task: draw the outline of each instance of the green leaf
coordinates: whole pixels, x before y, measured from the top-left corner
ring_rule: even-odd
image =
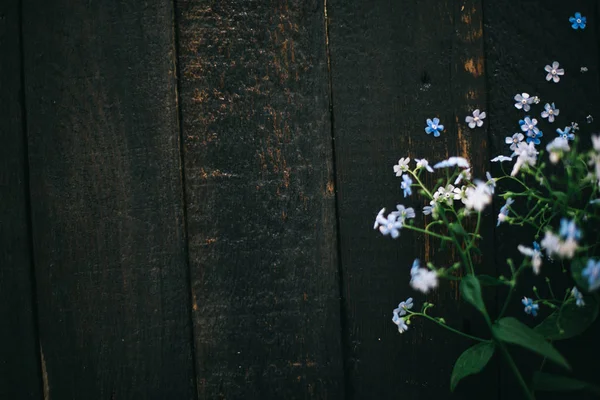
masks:
[[[499,320],[492,327],[492,332],[496,338],[505,342],[518,345],[526,348],[543,356],[568,369],[570,369],[569,365],[562,355],[548,342],[546,341],[544,337],[516,319],[511,317],[507,317]]]
[[[572,378],[536,371],[533,377],[533,389],[539,391],[569,391],[586,390],[596,394],[600,394],[600,388],[594,385],[581,381]]]
[[[456,222],[453,222],[448,225],[449,228],[455,233],[463,236],[467,236],[468,234],[461,224]]]
[[[487,275],[478,275],[477,278],[482,286],[495,286],[510,285],[510,283],[505,280],[501,280],[495,277]]]
[[[481,287],[478,279],[473,275],[468,275],[462,279],[460,285],[460,291],[463,298],[484,314],[486,314],[485,306],[482,297],[481,291]]]
[[[450,387],[453,392],[460,380],[467,376],[479,373],[485,366],[493,355],[495,348],[494,344],[491,342],[484,342],[475,345],[463,352],[456,362],[452,371]]]
[[[592,296],[584,296],[585,306],[581,307],[577,307],[575,303],[570,303],[564,306],[562,310],[558,310],[550,315],[538,325],[533,330],[551,340],[559,340],[571,338],[582,333],[596,320],[599,310],[599,304],[596,298]]]

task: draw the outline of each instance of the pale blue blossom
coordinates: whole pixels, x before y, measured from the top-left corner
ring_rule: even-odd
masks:
[[[403,333],[408,330],[408,326],[406,323],[406,319],[398,316],[399,315],[394,314],[393,319],[392,318],[393,323],[397,325],[399,333]]]
[[[400,204],[396,205],[397,211],[393,211],[392,214],[396,215],[398,221],[404,224],[405,220],[408,219],[415,218],[416,214],[415,215],[415,210],[411,207],[406,208],[404,205]]]
[[[478,109],[474,110],[472,116],[468,116],[465,118],[465,122],[468,123],[469,128],[473,129],[476,127],[481,127],[484,123],[483,119],[487,118],[486,117],[486,113],[485,112],[481,112],[479,111],[481,110]]]
[[[508,216],[509,211],[509,207],[514,203],[513,199],[509,197],[506,201],[506,203],[502,206],[498,215],[497,222],[497,226],[498,226],[503,222],[505,221],[507,216]]]
[[[385,208],[382,208],[377,215],[376,218],[374,225],[374,229],[376,229],[380,226],[387,223],[387,219],[385,218],[383,214],[385,213]]]
[[[440,124],[440,120],[437,118],[433,118],[433,120],[431,119],[426,119],[427,125],[425,129],[426,133],[429,134],[433,133],[434,137],[439,137],[441,132],[444,130],[444,125]]]
[[[586,268],[582,272],[582,276],[588,280],[588,290],[593,291],[600,288],[600,262],[590,258],[587,263]]]
[[[408,171],[409,170],[409,166],[410,158],[406,157],[408,158],[401,158],[398,162],[398,164],[394,165],[393,169],[397,177],[402,177],[403,173]]]
[[[559,62],[555,61],[550,65],[546,65],[543,69],[547,72],[546,79],[548,81],[553,80],[554,83],[558,83],[560,80],[560,76],[564,76],[564,69],[560,69],[559,66],[560,68]]]
[[[522,133],[516,133],[511,137],[507,137],[505,138],[505,142],[506,144],[510,144],[510,150],[515,151],[519,143],[523,141],[525,137]]]
[[[384,236],[389,234],[393,239],[399,237],[400,233],[399,231],[403,226],[402,222],[398,221],[396,216],[394,214],[390,213],[387,218],[385,223],[378,227],[380,231]]]
[[[491,194],[494,194],[495,192],[496,184],[496,180],[492,177],[490,172],[488,171],[486,171],[486,177],[487,179],[486,184],[488,187]]]
[[[569,220],[563,217],[560,222],[560,226],[559,235],[565,240],[569,239],[578,240],[581,238],[581,231],[577,227],[575,220]]]
[[[532,299],[525,297],[521,300],[521,301],[524,306],[525,306],[524,311],[527,314],[529,314],[536,318],[539,307],[539,305],[538,304],[534,304]]]
[[[398,308],[394,309],[393,311],[393,315],[396,315],[400,317],[404,316],[407,314],[407,310],[410,310],[413,306],[413,298],[409,298],[405,301],[403,301],[399,303]]]
[[[542,263],[542,255],[540,246],[535,240],[533,243],[533,249],[522,245],[518,245],[518,249],[520,253],[531,258],[533,272],[537,275],[539,274]]]
[[[527,112],[530,110],[530,105],[534,102],[534,98],[533,98],[527,93],[521,93],[523,94],[518,94],[514,96],[514,100],[516,101],[515,106],[518,109],[522,109]]]
[[[556,129],[557,134],[558,132],[559,137],[561,137],[568,140],[574,140],[575,136],[571,131],[572,128],[570,127],[565,127],[563,131],[559,128]]]
[[[560,110],[555,107],[555,103],[549,104],[548,102],[545,106],[545,110],[541,113],[542,118],[547,118],[549,123],[550,122],[554,122],[556,116],[560,115],[559,114]]]
[[[586,25],[587,19],[584,15],[583,17],[580,12],[575,12],[574,16],[570,17],[569,21],[571,24],[572,29],[576,30],[579,29],[585,29]]]
[[[577,307],[581,307],[585,306],[585,302],[583,298],[583,294],[576,288],[578,287],[573,287],[571,291],[572,296],[573,296],[576,301],[576,305]]]
[[[407,175],[403,175],[402,177],[403,181],[401,184],[401,188],[403,189],[404,196],[405,198],[411,195],[412,191],[411,186],[413,182],[411,178]]]
[[[424,215],[431,215],[433,213],[434,207],[435,206],[424,206],[422,211]]]

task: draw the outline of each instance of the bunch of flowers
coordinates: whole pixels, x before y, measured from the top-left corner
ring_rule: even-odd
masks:
[[[449,281],[458,281],[462,300],[473,306],[483,317],[489,329],[489,337],[477,337],[455,328],[442,317],[431,315],[432,303],[423,302],[418,312],[414,298],[402,301],[393,311],[393,322],[401,333],[405,333],[416,318],[422,318],[469,339],[475,343],[456,360],[451,378],[452,391],[462,378],[481,371],[495,352],[500,353],[514,373],[528,399],[534,399],[535,390],[551,380],[554,388],[559,384],[600,392],[597,386],[565,376],[558,376],[536,371],[532,385],[528,384],[507,349],[507,344],[512,344],[536,353],[547,360],[569,370],[570,366],[566,358],[556,350],[551,341],[573,338],[586,330],[595,320],[599,310],[600,260],[597,256],[600,243],[600,135],[584,135],[576,122],[557,130],[557,137],[545,139],[536,119],[525,114],[519,122],[519,132],[506,137],[506,153],[490,160],[503,172],[494,177],[488,172],[484,178],[474,177],[468,160],[462,157],[451,157],[431,165],[426,159],[401,158],[392,170],[400,179],[404,199],[418,198],[420,213],[402,203],[391,212],[381,209],[375,219],[374,229],[394,239],[399,238],[402,231],[408,230],[433,237],[444,245],[452,245],[458,258],[447,265],[439,266],[415,259],[407,275],[411,289],[426,294]],[[499,207],[496,223],[497,229],[505,229],[529,227],[532,237],[527,243],[514,243],[515,260],[506,258],[506,273],[499,276],[482,275],[478,261],[483,211],[495,206]],[[515,298],[526,271],[530,271],[534,278],[550,274],[564,273],[570,281],[569,287],[564,287],[565,278],[553,283],[547,275],[543,294],[535,287]],[[483,290],[505,287],[508,293],[499,312],[493,315],[484,302]],[[515,108],[530,114],[540,102],[539,97],[521,93],[514,96]],[[563,116],[553,101],[544,105],[539,114],[550,125]],[[544,67],[547,82],[558,83],[565,72],[556,61]],[[487,113],[475,110],[464,120],[472,130],[483,126]],[[510,305],[520,301],[525,317],[532,318],[532,324],[526,324],[507,314]],[[444,129],[438,118],[427,119],[426,133],[438,137]],[[572,18],[573,29],[585,29],[585,18],[578,14]],[[440,177],[431,187],[424,184],[426,174]]]

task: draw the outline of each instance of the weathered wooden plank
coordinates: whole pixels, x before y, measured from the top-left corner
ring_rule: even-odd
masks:
[[[178,2],[179,53],[181,75],[180,96],[183,118],[185,172],[199,395],[201,399],[224,398],[264,399],[269,398],[343,398],[343,378],[340,337],[338,269],[336,251],[335,214],[324,15],[323,3],[296,1],[228,1],[191,0]]]
[[[445,284],[429,296],[419,295],[409,287],[409,271],[414,257],[449,266],[448,253],[438,253],[438,242],[405,231],[396,243],[371,229],[375,215],[382,206],[393,209],[398,203],[414,207],[420,216],[424,203],[414,197],[404,200],[391,167],[402,157],[425,158],[433,162],[455,155],[467,157],[473,162],[475,176],[482,178],[487,164],[486,130],[471,131],[464,122],[465,116],[476,108],[484,109],[486,101],[480,3],[476,1],[442,1],[396,2],[328,1],[328,8],[333,86],[336,156],[345,308],[348,391],[353,398],[450,398],[449,379],[455,359],[470,343],[419,320],[401,337],[391,321],[392,310],[400,301],[412,296],[419,307],[426,300],[436,304],[433,314],[445,317],[450,324],[484,334],[479,321],[468,306],[456,307],[457,286]],[[494,397],[495,373],[493,367],[486,378],[470,379],[454,397],[486,393]],[[426,118],[439,117],[447,128],[439,139],[425,134]],[[428,183],[433,184],[435,179],[428,176]]]
[[[0,52],[2,56],[0,68],[0,199],[2,206],[0,210],[0,318],[2,322],[0,326],[0,398],[13,399],[41,399],[41,382],[40,365],[33,302],[33,293],[31,247],[28,204],[27,163],[22,108],[19,0],[8,0],[0,3]]]
[[[100,1],[87,2],[24,0],[24,44],[34,247],[39,304],[40,335],[46,397],[54,399],[81,398],[92,399],[167,398],[190,399],[195,397],[191,339],[190,301],[187,274],[178,124],[177,117],[173,14],[172,3],[155,0],[119,2],[109,5]]]
[[[597,116],[600,105],[597,25],[598,27],[598,3],[581,0],[565,1],[557,0],[545,1],[533,0],[518,2],[502,0],[484,2],[484,25],[488,75],[490,147],[493,154],[511,154],[503,139],[519,130],[518,122],[526,113],[515,108],[513,97],[518,93],[524,92],[541,97],[540,105],[533,105],[529,115],[537,118],[544,135],[540,148],[544,149],[547,143],[557,136],[555,128],[563,128],[573,122],[578,122],[582,130],[580,134],[583,145],[589,146],[589,133],[598,130],[598,118],[590,125],[585,121],[588,115]],[[571,344],[567,342],[556,344],[574,367],[577,375],[592,381],[596,379],[593,371],[587,368],[589,355],[600,332],[600,323],[589,332]],[[498,269],[506,274],[505,258],[510,256],[519,261],[522,257],[516,250],[517,241],[529,245],[534,239],[534,230],[500,227],[497,232]],[[546,284],[542,277],[530,276],[523,282],[510,308],[510,313],[521,317],[530,325],[534,324],[530,316],[525,316],[519,297],[533,295],[532,286],[538,286],[542,295],[546,295]],[[501,368],[501,397],[506,399],[520,397],[520,392],[509,369]],[[559,83],[546,82],[544,66],[558,60],[565,70],[565,75]],[[546,263],[542,268],[544,274],[549,275],[554,285],[570,285],[572,281],[561,273],[555,264]],[[540,367],[540,358],[526,354],[517,354],[518,364],[529,380],[531,370]],[[553,102],[561,111],[553,124],[539,117],[544,104]],[[588,25],[585,30],[573,30],[568,20],[577,10],[588,17]],[[587,72],[581,72],[581,67],[587,67]],[[547,398],[548,394],[544,393],[540,398]],[[555,291],[563,293],[562,288]]]

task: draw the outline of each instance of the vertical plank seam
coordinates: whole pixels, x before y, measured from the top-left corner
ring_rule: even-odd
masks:
[[[195,327],[193,315],[193,294],[189,246],[187,200],[184,149],[183,122],[183,114],[181,106],[180,90],[181,76],[179,57],[180,41],[178,28],[179,22],[177,15],[177,0],[172,0],[172,7],[173,51],[173,60],[175,71],[175,99],[177,120],[179,153],[180,176],[182,191],[182,202],[184,246],[184,255],[186,263],[186,278],[188,285],[188,315],[190,327],[190,345],[192,361],[192,375],[194,391],[194,399],[198,400],[198,389],[197,377],[195,336],[194,331]]]
[[[345,312],[345,304],[343,270],[342,258],[339,203],[338,188],[338,181],[335,136],[335,122],[333,109],[334,105],[333,80],[331,57],[329,29],[329,21],[327,0],[323,0],[323,5],[325,36],[325,45],[327,64],[329,95],[329,104],[330,124],[331,146],[334,204],[336,240],[336,245],[338,272],[338,280],[340,323],[340,337],[341,349],[340,353],[342,365],[343,387],[344,398],[351,398],[351,383],[348,378],[347,370],[348,366],[347,354],[348,344],[346,332],[348,328],[347,318]]]
[[[482,0],[478,2],[480,8],[481,16],[482,40],[482,49],[484,60],[483,67],[485,102],[488,120],[486,132],[488,160],[491,160],[492,156],[493,137],[491,124],[494,117],[488,112],[490,111],[491,101],[488,88],[490,87],[488,83],[487,56],[487,36],[485,20],[485,13]],[[495,244],[498,240],[497,235],[498,230],[492,222],[493,234],[491,238],[492,243],[490,247],[493,249],[493,259],[496,275],[500,272],[498,256]],[[497,399],[503,399],[503,388],[501,384],[502,369],[500,363],[496,363],[496,377]],[[497,316],[499,309],[500,291],[496,287],[494,298],[495,313]],[[491,205],[492,212],[492,216],[496,215],[496,208],[493,201]],[[489,170],[491,171],[491,161],[488,161]]]
[[[38,376],[41,378],[38,383],[40,391],[43,395],[43,400],[49,400],[49,386],[47,372],[43,358],[40,334],[39,314],[37,297],[36,264],[33,238],[32,205],[29,160],[28,133],[26,98],[26,89],[24,45],[24,0],[19,0],[18,7],[19,39],[20,99],[22,130],[23,156],[24,197],[25,199],[27,233],[28,241],[27,245],[30,255],[30,264],[29,268],[31,296],[31,310],[34,330],[33,335],[35,343]]]

